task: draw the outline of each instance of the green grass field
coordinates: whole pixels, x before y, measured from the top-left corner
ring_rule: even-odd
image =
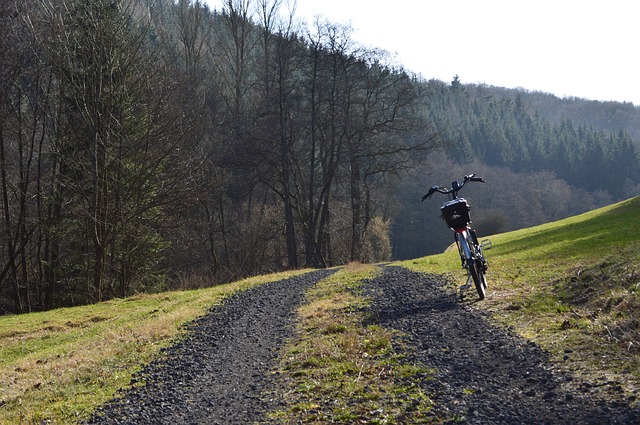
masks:
[[[548,351],[560,367],[597,381],[618,383],[633,401],[640,381],[640,225],[640,197],[561,221],[490,237],[494,247],[486,253],[490,263],[488,299],[468,306],[488,311],[498,325],[511,327],[523,337],[534,341]],[[133,374],[181,335],[183,326],[235,291],[292,275],[286,273],[252,279],[202,290],[145,295],[88,306],[15,316],[0,316],[0,423],[75,423],[87,418],[96,407],[113,396],[119,388],[127,387]],[[313,377],[323,385],[313,394],[332,396],[347,384],[349,374],[338,372],[359,367],[364,380],[365,372],[378,373],[382,370],[408,376],[426,372],[397,370],[389,363],[364,362],[358,357],[363,350],[371,350],[370,359],[376,359],[376,353],[391,349],[393,337],[384,330],[353,319],[354,307],[362,306],[367,301],[353,296],[353,289],[376,270],[347,268],[338,277],[318,285],[308,296],[308,304],[300,308],[299,342],[284,348],[290,361],[281,367],[293,376],[305,377],[305,361],[323,357],[322,349],[342,350],[337,358],[325,366],[326,377]],[[397,263],[413,270],[448,275],[456,286],[466,278],[455,250],[443,254]],[[284,417],[295,416],[296,408],[303,409],[308,388],[296,380],[291,410],[278,413]],[[385,383],[385,394],[394,394],[392,375]],[[420,392],[410,397],[425,397]],[[344,415],[359,415],[345,410]],[[355,393],[362,389],[350,387]]]

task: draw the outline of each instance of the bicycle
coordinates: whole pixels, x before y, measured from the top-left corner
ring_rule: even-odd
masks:
[[[464,292],[471,287],[470,281],[473,280],[476,289],[481,301],[486,297],[487,283],[485,275],[488,268],[488,263],[484,256],[484,249],[491,249],[491,242],[487,239],[479,243],[475,231],[470,225],[470,206],[465,198],[458,198],[457,194],[467,182],[476,182],[487,183],[481,178],[471,174],[465,176],[461,184],[456,180],[451,183],[451,188],[432,186],[427,194],[422,197],[422,201],[429,198],[436,192],[449,195],[450,200],[441,207],[441,216],[453,231],[455,240],[460,256],[463,268],[467,269],[467,282],[460,287],[460,298],[464,300]]]

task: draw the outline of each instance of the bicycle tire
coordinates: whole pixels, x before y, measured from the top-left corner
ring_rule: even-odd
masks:
[[[484,300],[486,293],[485,294],[486,288],[486,282],[483,271],[478,266],[475,261],[468,265],[468,270],[471,275],[475,285],[480,300]]]
[[[468,249],[472,256],[472,258],[467,261],[467,268],[473,280],[480,300],[485,300],[487,284],[484,275],[484,270],[481,259],[482,257],[481,251],[474,231],[470,229],[465,239]]]

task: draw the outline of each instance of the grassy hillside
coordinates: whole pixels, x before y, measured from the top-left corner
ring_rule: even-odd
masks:
[[[560,221],[490,237],[494,247],[486,253],[491,266],[488,273],[489,289],[487,300],[473,305],[489,312],[493,318],[506,326],[512,326],[520,335],[537,343],[550,352],[559,365],[577,374],[590,377],[601,383],[616,381],[631,400],[635,400],[640,380],[640,243],[640,197],[629,200]],[[450,274],[456,286],[466,279],[455,250],[439,255],[403,262],[404,266],[420,271]]]

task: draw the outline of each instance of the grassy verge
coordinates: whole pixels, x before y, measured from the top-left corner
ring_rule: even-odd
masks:
[[[87,306],[24,315],[0,317],[0,424],[75,423],[89,417],[96,407],[116,395],[117,390],[129,386],[133,374],[152,359],[160,355],[160,349],[181,336],[185,324],[206,313],[208,309],[233,293],[266,282],[290,277],[293,273],[283,273],[244,280],[234,283],[201,290],[144,295]]]
[[[299,310],[299,319],[296,338],[283,348],[281,368],[278,372],[289,385],[285,394],[286,408],[272,414],[272,418],[281,424],[318,423],[349,423],[394,424],[428,423],[432,403],[416,383],[424,379],[431,379],[429,371],[403,361],[403,356],[394,353],[394,347],[400,340],[390,331],[372,324],[363,310],[368,301],[360,294],[359,287],[365,279],[374,277],[379,270],[375,267],[352,264],[317,284],[307,293],[307,302]]]
[[[490,268],[488,273],[489,289],[487,299],[473,306],[489,311],[496,320],[506,326],[512,326],[525,338],[535,341],[550,353],[558,365],[595,382],[625,393],[630,402],[637,403],[636,397],[640,387],[640,271],[640,197],[564,220],[491,237],[494,248],[487,252]],[[443,254],[400,263],[406,267],[420,271],[450,274],[460,284],[466,277],[460,266],[457,252],[451,251]]]

